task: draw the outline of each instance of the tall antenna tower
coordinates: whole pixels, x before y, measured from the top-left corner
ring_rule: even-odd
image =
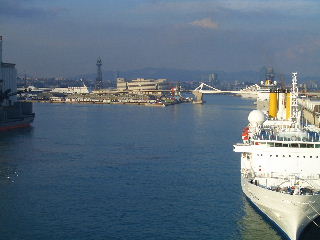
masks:
[[[98,90],[103,88],[102,79],[102,70],[101,72],[102,61],[100,57],[98,57],[96,65],[97,67],[97,75],[95,85],[95,90]]]

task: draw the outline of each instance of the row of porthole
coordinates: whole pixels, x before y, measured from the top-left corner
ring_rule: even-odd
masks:
[[[257,154],[257,156],[263,156],[263,154]],[[301,156],[298,155],[295,157],[299,158]],[[315,158],[319,158],[319,156],[315,156]],[[275,157],[280,157],[277,155],[275,155]],[[288,157],[291,157],[291,155],[288,155]],[[303,156],[303,158],[306,158],[306,156]],[[310,156],[310,158],[313,158],[313,156]],[[271,158],[273,155],[270,155]],[[283,157],[286,157],[284,154]]]

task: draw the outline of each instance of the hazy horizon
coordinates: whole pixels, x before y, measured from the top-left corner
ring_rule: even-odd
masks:
[[[218,0],[214,1],[178,0],[171,1],[161,0],[97,0],[93,1],[75,0],[64,1],[30,0],[0,0],[0,33],[3,37],[3,61],[17,63],[17,70],[32,75],[47,77],[54,76],[65,77],[82,74],[92,73],[96,71],[95,60],[100,56],[103,62],[103,71],[123,71],[147,68],[162,68],[235,72],[240,71],[258,71],[263,66],[271,66],[283,73],[297,71],[307,75],[320,75],[320,46],[319,17],[320,4],[315,0],[286,0],[282,1],[270,0]]]

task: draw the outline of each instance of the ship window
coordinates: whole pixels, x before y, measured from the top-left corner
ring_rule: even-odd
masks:
[[[288,144],[284,144],[281,146],[285,147],[288,147]]]
[[[291,157],[291,155],[288,156]]]
[[[291,142],[290,147],[297,148],[298,146],[298,144],[296,143],[292,143]]]
[[[306,148],[306,144],[300,144],[300,148]]]
[[[299,155],[297,155],[297,158],[299,158]]]
[[[309,157],[312,158],[312,156]]]
[[[318,156],[315,157],[318,158]]]
[[[302,157],[305,158],[305,156]]]
[[[273,147],[274,147],[274,143],[269,142],[268,145],[268,146]]]
[[[282,144],[280,143],[275,143],[275,147],[282,147]]]
[[[285,155],[282,156],[285,157]]]
[[[272,157],[272,155],[269,156]]]
[[[275,156],[278,157],[278,155]]]
[[[315,144],[315,148],[320,148],[320,144]]]
[[[307,144],[307,148],[314,148],[314,144]]]

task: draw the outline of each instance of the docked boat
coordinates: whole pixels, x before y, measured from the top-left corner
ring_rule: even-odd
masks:
[[[249,124],[243,131],[242,136],[243,142],[234,145],[234,152],[241,152],[241,183],[242,189],[246,197],[286,235],[290,240],[298,240],[307,225],[312,224],[317,224],[315,220],[320,214],[320,129],[310,125],[304,125],[301,123],[302,115],[297,103],[298,94],[297,81],[297,73],[293,73],[292,84],[292,89],[277,90],[269,91],[269,109],[267,117],[261,110],[252,110],[248,116]]]
[[[27,127],[33,122],[35,115],[32,108],[32,103],[28,102],[22,102],[17,100],[17,95],[20,91],[17,91],[17,85],[16,80],[17,72],[14,64],[10,63],[4,63],[2,60],[2,36],[0,36],[0,131],[8,130],[16,128]]]
[[[22,128],[30,126],[34,119],[35,115],[32,110],[32,103],[30,102],[16,102],[11,105],[1,106],[0,107],[0,131],[4,131],[18,128]]]
[[[83,86],[77,87],[58,88],[55,88],[50,91],[50,92],[54,94],[57,93],[69,95],[72,94],[88,94],[89,92],[88,88],[82,80],[82,79],[79,80],[82,82]]]
[[[253,84],[255,85],[252,85],[240,90],[240,92],[236,95],[243,97],[241,98],[257,99],[258,95],[258,90],[259,92],[260,86],[257,84]]]
[[[259,84],[255,84],[251,86],[249,86],[243,89],[241,89],[237,95],[242,96],[240,97],[247,98],[256,99],[257,107],[259,109],[265,112],[267,111],[269,100],[269,92],[278,88],[278,82],[274,80],[275,76],[273,69],[274,68],[268,68],[265,75],[265,80],[260,82]]]
[[[259,88],[257,92],[257,99],[256,104],[257,102],[257,108],[265,113],[267,112],[269,104],[269,101],[270,91],[275,91],[279,90],[279,87],[277,81],[274,80],[275,76],[273,69],[274,68],[268,68],[266,73],[265,80],[266,81],[261,81]]]

